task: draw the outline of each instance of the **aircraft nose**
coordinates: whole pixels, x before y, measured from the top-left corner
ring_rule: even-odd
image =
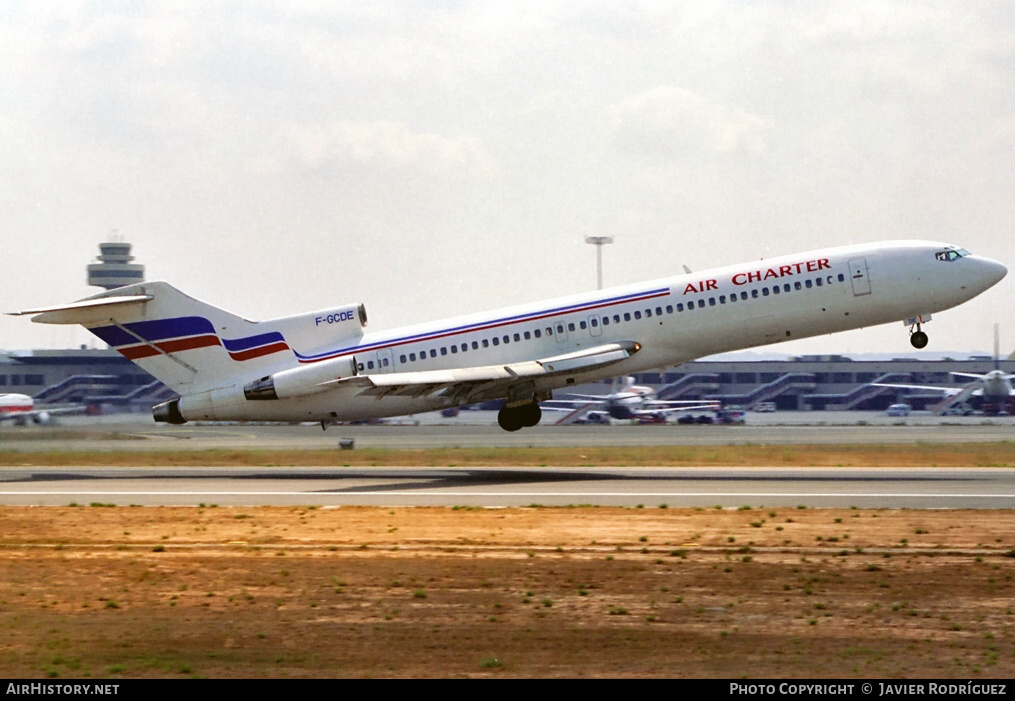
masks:
[[[985,289],[993,286],[1002,280],[1007,275],[1007,267],[1001,263],[987,258],[980,259],[981,276],[985,285]]]

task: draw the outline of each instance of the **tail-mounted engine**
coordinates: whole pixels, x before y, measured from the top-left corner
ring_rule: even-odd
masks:
[[[309,395],[330,390],[335,380],[356,375],[356,363],[354,357],[344,357],[315,363],[292,369],[281,371],[246,384],[243,389],[244,397],[248,400],[276,400]]]

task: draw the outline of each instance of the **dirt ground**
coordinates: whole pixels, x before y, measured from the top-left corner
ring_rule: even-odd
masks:
[[[151,508],[92,505],[72,507],[0,507],[0,673],[8,677],[94,678],[163,677],[672,677],[774,678],[813,677],[1015,677],[1015,514],[1005,511],[927,511],[831,509],[401,508]]]

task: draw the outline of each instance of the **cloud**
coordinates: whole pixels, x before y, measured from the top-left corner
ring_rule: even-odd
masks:
[[[615,119],[614,144],[620,151],[637,156],[668,161],[686,156],[743,153],[760,153],[766,150],[765,134],[769,127],[768,121],[754,114],[714,102],[689,90],[671,86],[659,86],[622,100],[613,106],[612,112]]]
[[[295,128],[293,138],[297,146],[299,155],[306,166],[317,169],[326,169],[352,164],[373,166],[428,175],[441,175],[460,173],[483,178],[491,178],[495,169],[491,158],[476,137],[470,135],[448,136],[430,132],[415,131],[405,124],[391,121],[355,122],[341,121],[322,125]]]

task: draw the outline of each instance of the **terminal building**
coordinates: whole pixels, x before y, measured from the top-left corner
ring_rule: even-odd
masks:
[[[749,408],[763,402],[773,402],[779,411],[882,410],[895,403],[905,403],[916,409],[930,409],[946,397],[942,391],[877,386],[882,383],[936,386],[962,388],[971,379],[950,374],[954,372],[983,374],[995,369],[995,360],[989,356],[976,356],[966,359],[923,360],[911,357],[886,360],[855,360],[839,355],[823,356],[802,356],[788,360],[699,360],[660,372],[636,374],[636,383],[655,387],[661,399],[720,400],[725,406],[736,405]],[[22,354],[0,355],[0,392],[14,392],[32,395],[39,404],[83,403],[104,411],[148,411],[153,405],[173,398],[176,394],[111,348],[71,350],[37,350]],[[131,245],[121,240],[101,244],[97,262],[88,265],[88,284],[110,289],[144,280],[144,266],[132,262]],[[605,394],[610,393],[609,380],[572,390]],[[1006,373],[1015,373],[1015,360],[1001,360],[998,367]]]

